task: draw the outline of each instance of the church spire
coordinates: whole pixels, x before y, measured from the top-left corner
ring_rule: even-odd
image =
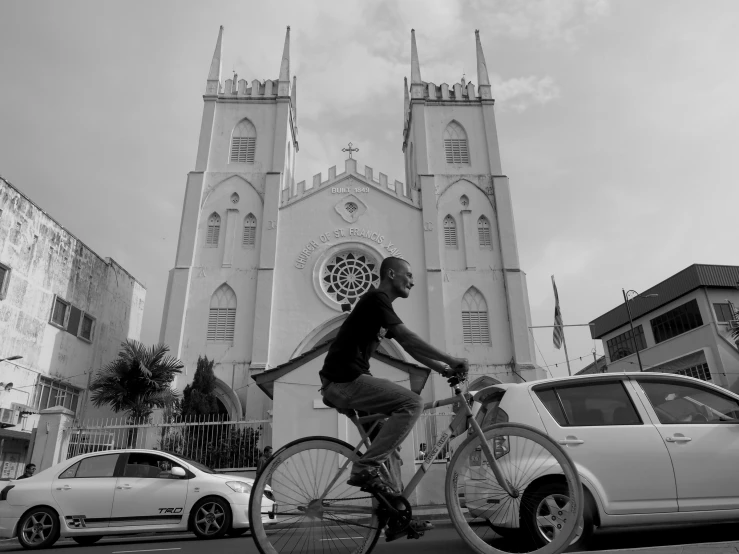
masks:
[[[491,87],[486,63],[479,35],[479,30],[475,30],[476,44],[477,68],[477,73],[479,97],[482,99],[492,99]]]
[[[289,95],[290,81],[290,26],[288,26],[286,32],[284,46],[279,75],[278,96],[285,96]]]
[[[220,83],[222,64],[221,60],[222,56],[222,39],[224,27],[220,26],[218,37],[206,84],[206,89],[205,94],[218,94],[220,86],[219,83]]]
[[[404,131],[407,127],[409,116],[409,112],[410,102],[409,97],[407,77],[404,77]]]
[[[422,79],[421,80],[420,66],[419,62],[414,29],[411,29],[411,83],[410,94],[411,98],[424,98],[424,85]]]
[[[423,83],[422,82],[420,71],[420,66],[418,56],[415,34],[415,30],[413,28],[411,31],[411,84]]]

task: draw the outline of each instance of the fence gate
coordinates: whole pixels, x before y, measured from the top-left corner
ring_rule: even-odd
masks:
[[[76,423],[70,430],[67,458],[91,452],[116,449],[139,448],[153,449],[173,453],[217,470],[236,470],[253,469],[265,445],[271,443],[271,420],[223,421],[215,417],[196,420],[171,418],[159,421],[135,421],[124,417]]]

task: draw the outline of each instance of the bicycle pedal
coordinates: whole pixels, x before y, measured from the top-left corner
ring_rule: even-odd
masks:
[[[407,528],[402,530],[387,530],[385,534],[385,538],[386,542],[391,542],[401,538],[409,535]]]

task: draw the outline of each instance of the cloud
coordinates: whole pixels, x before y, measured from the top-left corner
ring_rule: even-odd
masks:
[[[470,5],[479,13],[480,25],[495,34],[517,39],[528,39],[535,38],[547,42],[561,41],[574,46],[578,35],[589,25],[610,14],[609,0],[538,0],[530,2],[522,2],[518,0],[500,0],[493,2],[489,0],[471,0]]]
[[[504,81],[498,76],[492,76],[492,86],[496,100],[500,103],[500,110],[510,110],[521,113],[534,103],[543,105],[559,97],[561,91],[551,76],[541,77],[531,76],[508,79]]]

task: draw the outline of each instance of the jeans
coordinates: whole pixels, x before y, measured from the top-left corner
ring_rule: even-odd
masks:
[[[389,418],[372,440],[370,446],[352,468],[352,475],[364,470],[376,468],[382,471],[382,464],[386,462],[391,482],[400,493],[403,488],[400,467],[402,463],[399,453],[399,447],[408,435],[423,411],[423,401],[419,395],[393,382],[363,374],[350,382],[324,384],[323,395],[327,400],[340,409],[352,409],[373,414],[387,414]]]

